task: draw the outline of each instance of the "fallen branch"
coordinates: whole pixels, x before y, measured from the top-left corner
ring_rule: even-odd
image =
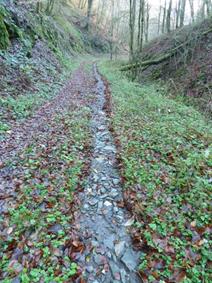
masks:
[[[141,67],[141,68],[144,67],[141,71],[145,70],[147,68],[152,65],[156,65],[170,58],[176,54],[178,50],[190,44],[191,40],[188,41],[183,43],[179,45],[162,56],[159,57],[151,60],[147,60],[142,62],[138,62],[124,66],[119,70],[123,71],[127,71],[135,69]],[[206,30],[208,31],[203,32],[201,36],[207,35],[208,33],[212,32],[212,29]]]

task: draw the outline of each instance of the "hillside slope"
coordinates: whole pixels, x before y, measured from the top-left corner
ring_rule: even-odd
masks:
[[[79,24],[83,21],[83,16],[76,9],[61,1],[56,2],[52,15],[48,15],[44,12],[37,13],[35,8],[32,4],[14,3],[17,1],[3,1],[0,5],[0,114],[0,135],[8,131],[15,120],[25,118],[48,98],[54,95],[62,82],[75,67],[77,62],[76,57],[95,51],[103,51],[107,46],[107,42],[101,37],[97,42],[95,34],[89,33]]]
[[[169,89],[175,98],[179,94],[186,98],[185,101],[193,104],[203,111],[212,114],[212,95],[211,91],[212,81],[212,74],[211,70],[212,62],[212,18],[210,18],[200,23],[182,28],[175,31],[168,35],[165,35],[154,40],[147,45],[144,49],[141,57],[139,57],[138,63],[137,77],[140,82],[157,80],[161,80],[169,85]],[[142,63],[142,67],[138,65]]]

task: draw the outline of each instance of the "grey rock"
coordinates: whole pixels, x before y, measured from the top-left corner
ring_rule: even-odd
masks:
[[[121,259],[121,260],[130,271],[136,270],[134,269],[136,268],[138,263],[138,259],[139,257],[130,249],[128,249],[124,254],[122,258]]]
[[[98,130],[105,130],[105,126],[103,125],[99,126],[98,125]]]
[[[119,195],[119,192],[117,191],[118,190],[112,189],[110,193],[111,196],[114,197],[115,197]]]
[[[83,208],[87,210],[88,208],[89,210],[89,205],[88,204],[84,204]]]
[[[125,247],[125,242],[123,241],[118,242],[120,243],[115,244],[115,253],[117,257],[121,257],[123,255]]]
[[[96,175],[93,175],[94,182],[97,182],[99,178],[98,175],[94,174]]]
[[[97,255],[98,254],[104,255],[105,253],[105,249],[102,247],[97,247],[95,251],[96,251]]]
[[[95,240],[91,241],[91,243],[93,247],[97,247],[99,243],[97,242],[99,241],[93,241]]]
[[[99,201],[98,204],[98,208],[99,210],[103,208],[103,201]]]
[[[102,196],[101,194],[100,199],[104,199],[108,196],[105,194],[103,195]]]
[[[113,183],[114,185],[118,185],[120,182],[120,180],[118,179],[113,179]]]
[[[104,205],[108,207],[108,206],[112,206],[112,203],[108,201],[106,201],[105,200]]]
[[[107,252],[107,256],[110,260],[112,257],[112,256],[111,252]]]
[[[92,206],[94,206],[98,203],[98,199],[92,199],[91,201],[90,199],[88,203]]]
[[[127,283],[128,282],[127,277],[128,277],[126,271],[123,269],[120,270],[120,271],[122,283]]]
[[[123,217],[119,215],[116,215],[115,217],[118,222],[121,223],[123,222]]]
[[[115,235],[113,234],[112,234],[108,237],[104,238],[104,245],[109,248],[112,249],[114,248]]]
[[[120,210],[116,207],[113,208],[113,209],[115,213],[118,213],[119,211]]]
[[[86,271],[90,273],[94,271],[94,270],[93,266],[87,266],[86,269]]]
[[[102,194],[105,194],[106,193],[106,189],[105,188],[101,188],[101,190],[100,190]]]
[[[97,265],[100,266],[98,265],[103,265],[104,264],[102,260],[102,256],[98,254],[95,254],[94,256],[94,260]]]
[[[115,147],[113,146],[109,146],[109,145],[105,147],[104,150],[109,151],[115,152]]]
[[[102,156],[98,157],[94,160],[100,163],[103,163],[105,159],[103,158],[105,157]]]
[[[118,273],[119,275],[119,268],[115,263],[111,261],[109,264],[110,266],[111,272],[113,276],[113,277],[115,280]]]

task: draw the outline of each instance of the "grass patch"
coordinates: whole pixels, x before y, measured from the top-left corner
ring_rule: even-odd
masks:
[[[210,172],[212,131],[203,116],[192,108],[181,103],[170,99],[160,93],[158,86],[153,84],[140,86],[135,83],[130,82],[119,73],[114,64],[105,62],[100,64],[100,69],[110,82],[112,90],[113,110],[112,123],[116,137],[120,143],[120,149],[119,153],[122,166],[122,172],[125,182],[125,193],[133,209],[136,219],[132,231],[137,233],[142,250],[140,272],[144,282],[175,282],[194,283],[209,282],[210,272],[209,264],[211,257],[209,251],[210,241],[209,236],[210,230],[209,195],[212,189]]]

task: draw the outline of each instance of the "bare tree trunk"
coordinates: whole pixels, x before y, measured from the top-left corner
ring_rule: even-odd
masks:
[[[130,60],[132,61],[134,58],[134,41],[135,27],[135,23],[136,7],[136,0],[130,0],[130,10],[129,21],[130,37],[130,41],[129,45],[130,49]]]
[[[142,51],[143,41],[144,25],[144,0],[140,0],[139,4],[139,8],[138,23],[138,31],[137,44],[137,48],[140,53]]]
[[[176,10],[176,26],[175,26],[177,30],[179,27],[179,21],[180,17],[181,5],[181,0],[178,0],[178,2]]]
[[[80,9],[82,9],[83,10],[86,6],[87,0],[81,0],[81,4]]]
[[[181,4],[180,15],[180,27],[183,27],[184,25],[185,11],[186,4],[186,0],[182,0]]]
[[[166,0],[165,1],[165,5],[163,9],[163,15],[162,28],[162,33],[165,33],[165,29],[166,19],[166,11],[167,13],[166,8]]]
[[[194,22],[194,0],[189,0],[191,13],[191,18],[193,24]]]
[[[78,8],[81,9],[83,9],[85,7],[86,1],[87,0],[79,0],[78,4]]]
[[[212,5],[212,4],[211,0],[204,0],[205,2],[206,9],[207,13],[207,16],[210,16]]]
[[[200,13],[201,11],[201,18],[203,18],[204,20],[205,16],[205,1],[203,1],[201,9]]]
[[[114,0],[110,0],[112,1],[111,6],[111,24],[110,39],[110,59],[113,60],[113,48],[114,32]]]
[[[160,6],[158,20],[158,34],[160,34],[161,26],[161,19],[162,7]]]
[[[169,3],[168,12],[167,10],[166,24],[167,32],[170,33],[171,31],[171,18],[172,4],[172,0],[170,0]]]
[[[86,26],[87,30],[89,30],[90,24],[91,12],[92,10],[93,0],[88,0],[87,15],[87,25]]]
[[[149,21],[150,7],[149,3],[147,1],[146,10],[147,8],[146,12],[146,16],[145,27],[145,42],[147,43],[148,42],[149,30]]]

